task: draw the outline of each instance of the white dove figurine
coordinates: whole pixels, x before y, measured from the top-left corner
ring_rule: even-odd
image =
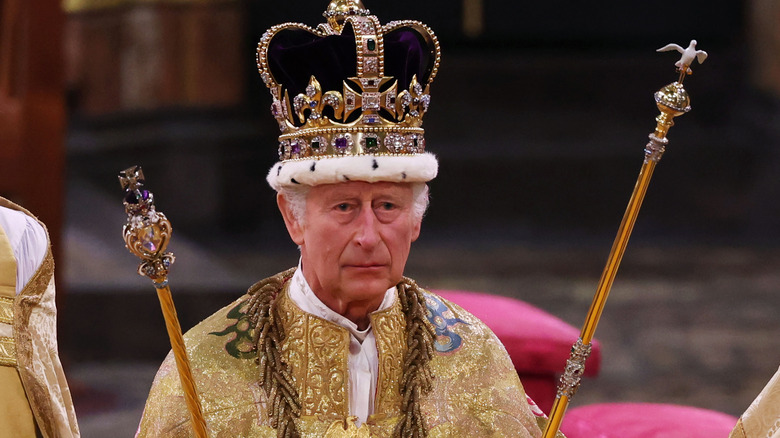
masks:
[[[657,50],[657,52],[668,51],[675,50],[682,54],[680,60],[675,63],[679,71],[683,71],[684,68],[686,73],[691,75],[692,71],[689,67],[693,64],[694,58],[701,64],[706,59],[708,55],[705,51],[696,49],[697,41],[692,39],[688,47],[684,49],[680,46],[676,44],[669,44]]]

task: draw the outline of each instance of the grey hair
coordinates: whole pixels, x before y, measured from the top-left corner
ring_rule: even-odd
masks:
[[[311,186],[302,185],[293,187],[287,186],[283,186],[278,192],[285,197],[290,207],[293,216],[296,221],[303,224],[305,220],[306,204],[306,200]],[[424,182],[410,183],[413,191],[413,200],[412,213],[415,220],[422,220],[429,205],[429,190],[428,185]]]

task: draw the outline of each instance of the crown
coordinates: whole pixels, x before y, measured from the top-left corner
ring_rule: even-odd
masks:
[[[430,104],[429,88],[439,69],[440,46],[430,27],[413,20],[394,21],[383,25],[365,8],[360,0],[333,0],[323,15],[328,21],[314,28],[298,23],[285,23],[272,27],[262,36],[257,49],[257,63],[260,74],[272,97],[271,113],[279,124],[279,161],[269,172],[268,181],[277,191],[281,185],[296,184],[312,185],[352,180],[373,181],[427,181],[436,176],[437,162],[433,155],[426,152],[422,119]]]

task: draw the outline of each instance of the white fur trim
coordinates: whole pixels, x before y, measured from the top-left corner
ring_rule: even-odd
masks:
[[[274,190],[278,191],[284,186],[332,184],[349,181],[382,182],[428,182],[437,176],[438,164],[436,157],[430,153],[410,155],[367,155],[336,157],[324,157],[277,162],[270,170],[267,177],[268,182]]]

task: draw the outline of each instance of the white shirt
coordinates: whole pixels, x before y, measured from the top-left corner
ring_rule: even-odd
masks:
[[[8,239],[17,263],[16,295],[23,289],[42,263],[47,251],[48,239],[44,227],[33,218],[19,211],[0,206],[0,226],[4,231]]]
[[[332,322],[347,329],[351,334],[348,360],[349,382],[349,401],[350,415],[358,417],[358,426],[364,422],[373,413],[378,373],[378,355],[375,336],[371,326],[364,330],[358,330],[357,325],[353,322],[329,308],[315,295],[305,279],[300,264],[290,283],[289,294],[292,301],[304,311]],[[377,311],[386,309],[392,306],[397,298],[394,286],[386,291],[384,298]]]

